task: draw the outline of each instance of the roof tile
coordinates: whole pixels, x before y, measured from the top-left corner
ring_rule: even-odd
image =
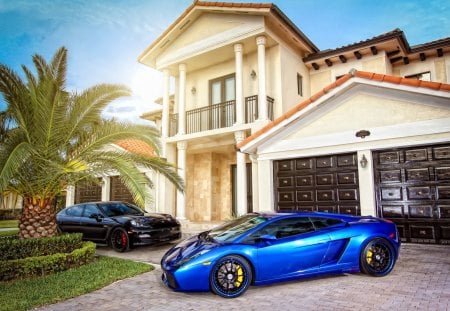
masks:
[[[398,76],[394,76],[362,71],[352,70],[351,72],[345,75],[333,83],[327,86],[309,98],[303,101],[288,111],[284,114],[245,139],[241,142],[237,144],[237,148],[240,148],[256,138],[260,136],[283,121],[290,118],[299,111],[302,110],[313,102],[318,100],[324,95],[343,84],[354,76],[360,78],[394,84],[400,84],[408,86],[425,88],[442,91],[450,92],[450,84],[412,79],[404,78]]]
[[[116,146],[117,145],[126,150],[130,152],[146,156],[150,156],[152,157],[156,156],[156,153],[152,147],[142,141],[135,139],[130,139],[128,140],[123,140],[116,142]]]

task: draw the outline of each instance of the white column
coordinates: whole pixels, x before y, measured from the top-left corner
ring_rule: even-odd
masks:
[[[14,199],[14,195],[11,191],[11,193],[9,193],[8,203],[8,207],[9,209],[13,209],[15,207],[13,203],[15,201]]]
[[[102,178],[102,188],[101,197],[101,201],[109,201],[110,199],[111,180],[109,176],[107,176]]]
[[[258,175],[258,165],[257,156],[254,154],[249,155],[252,165],[252,200],[253,212],[257,212],[260,211],[259,206],[259,195],[258,182],[257,182],[259,178]]]
[[[178,167],[178,173],[179,175],[186,184],[186,156],[187,142],[185,141],[181,141],[177,143],[178,155],[177,163]],[[185,195],[183,192],[177,191],[176,214],[177,219],[186,219],[185,216]]]
[[[75,204],[75,186],[70,185],[70,186],[67,187],[66,192],[66,207],[70,206]]]
[[[185,97],[186,89],[186,65],[184,64],[179,64],[179,92],[178,101],[179,99],[178,105],[179,123],[178,134],[183,136],[186,132],[185,118],[186,116],[185,112],[186,110],[186,95]]]
[[[359,183],[360,201],[361,215],[365,216],[369,215],[376,216],[376,212],[375,193],[373,189],[375,189],[374,181],[374,177],[373,162],[371,150],[362,150],[357,152],[358,166],[358,177]],[[364,167],[362,167],[361,160],[364,156],[367,162]]]
[[[164,69],[163,72],[163,105],[161,125],[162,146],[161,155],[162,157],[166,157],[166,150],[165,141],[166,139],[169,135],[169,122],[170,102],[170,98],[169,94],[170,82],[169,80],[170,78],[168,69]]]
[[[235,91],[236,99],[236,125],[244,124],[244,109],[243,86],[243,44],[234,44],[235,60],[235,73],[236,93]]]
[[[266,36],[260,36],[256,38],[258,59],[258,109],[259,113],[258,118],[260,120],[268,120],[267,98],[266,91],[266,84],[265,61],[265,52]]]
[[[236,155],[237,173],[236,171],[237,177],[237,182],[236,186],[237,192],[237,216],[243,215],[247,213],[247,185],[246,162],[246,154],[237,151]],[[235,133],[236,144],[242,142],[245,138],[245,131],[239,131]]]

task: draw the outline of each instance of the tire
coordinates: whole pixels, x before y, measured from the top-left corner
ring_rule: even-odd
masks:
[[[252,280],[252,270],[247,260],[239,256],[230,255],[219,259],[213,267],[210,276],[210,287],[213,292],[218,295],[225,298],[234,298],[243,294],[248,288]]]
[[[110,236],[110,244],[113,249],[118,252],[125,252],[129,250],[130,246],[130,241],[129,236],[127,232],[124,228],[118,227],[114,229],[113,230]]]
[[[360,258],[360,268],[361,272],[374,276],[380,277],[389,274],[392,270],[395,264],[395,251],[392,245],[386,240],[382,238],[376,238],[369,241],[364,248],[361,253]]]

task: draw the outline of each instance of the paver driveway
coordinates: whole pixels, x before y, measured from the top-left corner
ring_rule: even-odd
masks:
[[[403,244],[400,257],[392,273],[385,277],[378,278],[359,274],[350,274],[282,283],[275,285],[251,287],[243,296],[233,299],[225,299],[209,293],[177,293],[165,288],[160,279],[161,271],[158,265],[154,271],[115,283],[89,294],[38,309],[42,311],[59,310],[200,310],[216,311],[221,310],[379,310],[450,310],[450,246]],[[100,248],[98,252],[102,254],[122,256],[148,262],[157,263],[168,246],[142,247],[125,254],[118,254],[105,248]]]

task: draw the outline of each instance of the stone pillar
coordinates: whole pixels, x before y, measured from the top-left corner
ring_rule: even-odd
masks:
[[[179,81],[178,112],[179,122],[178,135],[182,135],[186,134],[186,99],[186,65],[184,64],[180,64],[179,67]]]
[[[258,112],[259,110],[258,116],[258,120],[268,120],[267,96],[266,93],[266,83],[265,60],[265,52],[266,36],[260,36],[256,38],[257,47],[258,65]]]
[[[236,88],[235,92],[236,98],[236,124],[239,125],[244,124],[244,109],[243,86],[243,44],[234,44],[235,60],[235,78]]]
[[[246,159],[246,154],[237,151],[236,156],[237,173],[236,171],[237,182],[236,187],[237,191],[236,195],[237,195],[237,216],[243,215],[247,213],[247,182]],[[245,139],[245,131],[239,131],[235,133],[236,144],[238,144]]]
[[[187,142],[185,141],[181,141],[177,143],[178,158],[177,161],[178,169],[178,173],[179,175],[186,184],[186,156]],[[179,191],[177,191],[176,214],[177,219],[181,219],[182,220],[186,219],[185,216],[185,194]]]

